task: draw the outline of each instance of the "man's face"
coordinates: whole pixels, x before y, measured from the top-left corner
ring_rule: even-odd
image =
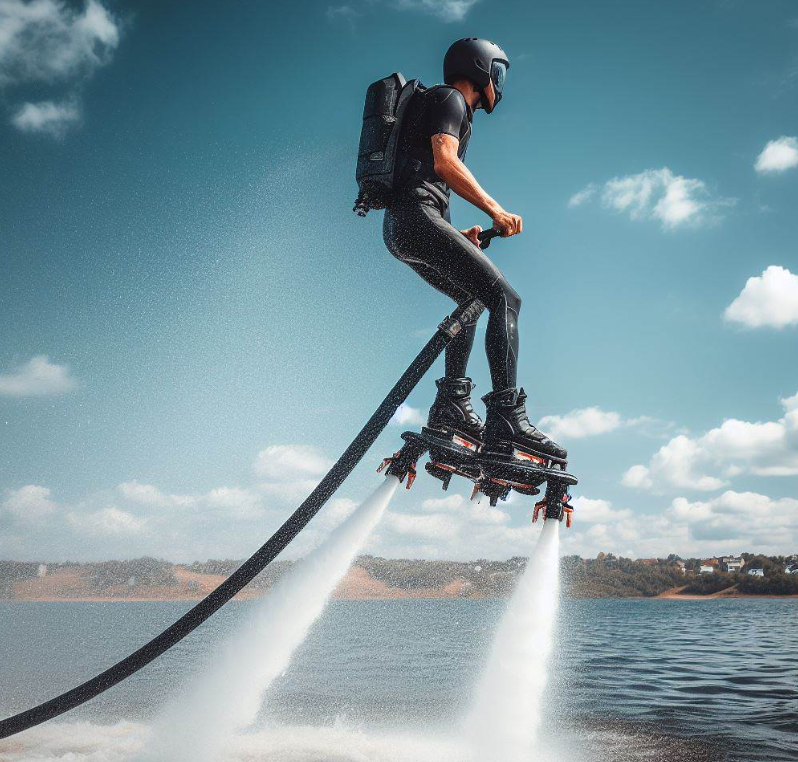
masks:
[[[482,103],[482,107],[489,113],[491,112],[496,102],[496,95],[493,82],[491,80],[486,88],[484,88],[482,98],[485,102]]]

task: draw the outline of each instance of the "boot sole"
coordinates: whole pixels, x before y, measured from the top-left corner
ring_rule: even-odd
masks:
[[[519,445],[515,443],[501,442],[503,443],[486,443],[482,449],[482,454],[496,457],[545,468],[566,470],[567,466],[567,459],[557,457],[543,451]]]
[[[482,447],[482,440],[470,434],[458,429],[451,427],[434,428],[434,427],[422,427],[421,435],[425,437],[430,437],[436,440],[450,441],[455,445],[465,449],[473,454],[480,451]]]

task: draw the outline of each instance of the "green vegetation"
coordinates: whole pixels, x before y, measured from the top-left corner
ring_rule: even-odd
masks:
[[[473,562],[433,561],[415,560],[393,560],[370,556],[361,556],[356,563],[366,570],[371,577],[386,584],[390,587],[406,590],[433,589],[441,589],[453,583],[459,583],[459,594],[464,597],[474,596],[503,597],[511,591],[515,580],[526,564],[526,558],[516,557],[501,562],[481,560]]]
[[[194,562],[188,565],[180,565],[180,567],[192,573],[216,575],[227,577],[231,574],[241,565],[242,561],[233,559],[213,559],[203,562]],[[249,584],[253,589],[267,589],[271,587],[290,569],[294,562],[275,560]]]
[[[741,573],[726,573],[716,568],[714,573],[700,574],[701,559],[681,559],[674,554],[664,559],[633,560],[601,553],[593,560],[570,555],[561,559],[562,582],[566,594],[575,598],[606,598],[653,597],[669,591],[687,595],[709,595],[726,590],[746,595],[798,595],[798,575],[784,572],[796,558],[772,557],[744,554],[745,567]],[[178,589],[181,583],[177,572],[188,572],[200,575],[228,576],[242,563],[231,558],[177,565],[150,557],[125,561],[111,561],[91,564],[59,563],[40,568],[40,564],[0,561],[0,599],[14,599],[16,584],[42,575],[51,578],[64,571],[76,573],[90,592],[106,596],[131,594],[138,589],[155,587]],[[505,561],[482,560],[467,562],[386,559],[372,556],[361,556],[356,563],[372,578],[396,590],[424,592],[463,597],[506,597],[526,565],[526,558],[515,557]],[[291,568],[293,561],[276,561],[253,580],[252,587],[261,591],[269,589]],[[762,568],[764,577],[750,576],[745,570]],[[189,579],[188,591],[199,590],[198,582]]]
[[[32,563],[5,561],[0,561],[0,598],[10,598],[14,583],[31,578],[36,577],[38,573],[39,563]]]
[[[739,575],[738,583],[738,590],[742,593],[750,595],[798,595],[798,574],[786,574],[777,572],[763,577],[753,577],[746,575]]]
[[[690,576],[683,591],[684,594],[697,595],[710,595],[727,589],[733,587],[736,582],[737,576],[748,576],[746,575],[734,575],[722,572],[717,572],[710,574],[699,574],[694,576]]]
[[[167,562],[148,557],[126,561],[112,561],[96,563],[90,565],[91,572],[88,578],[92,589],[99,592],[104,592],[115,586],[124,586],[130,588],[145,586],[162,586],[171,587],[177,584],[173,565]]]
[[[564,587],[571,597],[584,598],[653,597],[668,590],[685,584],[685,576],[677,564],[676,558],[652,562],[615,557],[614,555],[601,553],[594,559],[583,559],[577,556],[568,556],[560,560]]]

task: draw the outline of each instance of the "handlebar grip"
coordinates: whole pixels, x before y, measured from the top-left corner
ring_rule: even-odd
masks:
[[[482,249],[487,249],[490,245],[490,243],[493,238],[501,236],[501,232],[493,228],[488,228],[490,229],[484,230],[478,234],[478,238],[480,242]]]

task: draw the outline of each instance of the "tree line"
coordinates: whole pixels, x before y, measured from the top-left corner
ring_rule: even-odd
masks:
[[[675,555],[662,559],[634,560],[600,552],[596,558],[584,559],[578,556],[564,556],[560,562],[562,584],[567,595],[577,598],[653,597],[676,588],[683,594],[708,595],[733,588],[746,595],[798,595],[798,576],[784,573],[787,558],[743,554],[747,568],[762,568],[764,576],[754,577],[744,573],[699,573],[700,559],[682,559]],[[0,561],[0,598],[12,598],[14,585],[18,582],[67,569],[76,571],[87,591],[103,594],[148,587],[177,587],[180,583],[177,572],[181,569],[198,574],[228,577],[242,562],[234,559],[221,559],[178,565],[159,559],[144,557],[138,559],[79,564],[70,562],[44,565],[32,562]],[[355,562],[373,578],[394,589],[407,590],[441,589],[455,583],[456,594],[465,597],[503,597],[509,594],[528,560],[521,556],[502,561],[479,560],[469,562],[393,559],[364,555]],[[264,570],[251,584],[255,589],[266,590],[275,584],[292,566],[292,561],[276,561]]]

